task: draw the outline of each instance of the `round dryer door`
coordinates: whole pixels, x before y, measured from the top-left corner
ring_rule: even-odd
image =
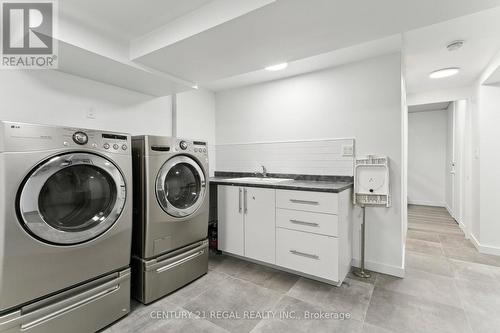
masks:
[[[170,215],[176,217],[185,217],[192,214],[203,204],[206,188],[206,179],[203,171],[197,162],[188,156],[179,155],[168,160],[161,168],[156,180],[156,193],[158,201],[163,210]]]
[[[88,241],[100,235],[106,231],[116,222],[124,207],[126,196],[126,184],[120,171],[112,162],[100,156],[87,153],[71,153],[52,158],[42,163],[29,175],[22,188],[19,198],[19,212],[27,229],[40,240],[56,244],[67,245],[80,243]]]

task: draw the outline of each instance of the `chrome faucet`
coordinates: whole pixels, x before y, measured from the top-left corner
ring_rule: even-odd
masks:
[[[262,171],[262,177],[265,177],[263,178],[267,177],[267,170],[265,166],[263,165],[261,165]]]

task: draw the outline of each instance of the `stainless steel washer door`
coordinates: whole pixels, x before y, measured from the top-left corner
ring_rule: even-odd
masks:
[[[108,230],[118,219],[124,207],[126,196],[126,184],[120,171],[112,162],[100,156],[87,153],[69,153],[52,158],[38,166],[29,176],[25,182],[19,197],[19,212],[27,229],[40,240],[55,244],[68,245],[80,243],[91,240]]]
[[[206,188],[206,179],[202,169],[196,161],[187,156],[179,155],[170,159],[161,167],[156,180],[156,195],[159,203],[163,210],[170,215],[176,217],[185,217],[192,214],[203,204]]]

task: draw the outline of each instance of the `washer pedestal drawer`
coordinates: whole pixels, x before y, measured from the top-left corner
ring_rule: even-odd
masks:
[[[145,260],[138,257],[132,257],[133,282],[132,289],[133,297],[145,304],[150,303],[180,288],[208,272],[208,241],[204,240],[180,249],[168,253],[162,256],[149,260]]]
[[[130,312],[130,269],[128,268],[122,271],[108,275],[23,307],[15,311],[0,316],[0,333],[46,333],[63,332],[82,333],[95,332],[107,326]]]

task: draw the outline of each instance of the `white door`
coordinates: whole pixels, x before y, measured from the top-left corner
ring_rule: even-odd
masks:
[[[275,190],[269,189],[249,187],[244,189],[243,197],[244,201],[245,227],[245,256],[254,259],[269,263],[275,263]]]
[[[243,188],[235,186],[224,186],[218,185],[218,246],[219,250],[243,256],[244,254],[244,230],[243,207]]]

